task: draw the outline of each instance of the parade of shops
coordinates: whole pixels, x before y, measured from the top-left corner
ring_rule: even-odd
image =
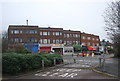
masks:
[[[31,50],[33,54],[34,53],[36,54],[42,52],[48,53],[53,52],[57,54],[63,54],[61,55],[66,54],[66,55],[68,54],[72,54],[76,52],[79,52],[80,48],[80,47],[85,46],[90,46],[94,48],[97,48],[99,46],[100,40],[98,35],[88,34],[80,31],[68,30],[63,30],[63,28],[44,27],[35,26],[27,25],[9,25],[8,32],[9,45],[9,49],[12,48],[13,44],[14,45],[20,44],[25,46],[24,47]]]

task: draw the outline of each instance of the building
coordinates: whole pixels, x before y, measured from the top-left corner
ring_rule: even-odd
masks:
[[[83,33],[81,33],[81,44],[87,46],[99,46],[100,42],[99,36],[91,34]]]
[[[88,46],[98,46],[99,44],[99,40],[100,42],[99,36],[94,35],[92,34],[82,33],[79,31],[67,30],[63,30],[63,28],[56,28],[46,27],[42,27],[27,25],[9,25],[8,32],[9,46],[17,44],[19,44],[19,43],[25,46],[25,48],[32,50],[33,53],[43,52],[47,52],[47,53],[51,51],[54,51],[55,53],[62,54],[64,53],[64,48],[67,49],[65,48],[74,49],[70,46],[76,45],[80,45],[82,44]],[[71,52],[73,52],[72,50]]]

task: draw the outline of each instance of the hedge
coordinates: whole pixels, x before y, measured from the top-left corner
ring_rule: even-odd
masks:
[[[8,53],[4,53],[2,56],[2,65],[3,71],[2,69],[3,73],[16,74],[16,73],[29,71],[35,69],[41,68],[42,66],[42,62],[41,64],[42,60],[44,60],[45,66],[46,67],[53,66],[54,64],[53,65],[54,58],[53,60],[54,56],[56,58],[56,62],[57,64],[61,63],[62,59],[62,57],[60,55],[56,54],[41,54],[43,55],[35,54],[22,54],[12,53],[14,54]]]

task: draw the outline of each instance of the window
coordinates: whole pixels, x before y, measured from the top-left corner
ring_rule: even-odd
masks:
[[[83,36],[82,39],[86,39],[87,38]]]
[[[30,41],[33,42],[35,41],[35,38],[30,38]]]
[[[42,35],[42,32],[40,32],[40,35]]]
[[[60,40],[60,44],[62,44],[62,40]]]
[[[30,30],[30,34],[34,34],[35,32],[35,30]]]
[[[93,41],[96,39],[92,38]]]
[[[48,35],[50,35],[50,32],[48,32]]]
[[[37,34],[37,30],[35,30],[34,33]]]
[[[89,41],[88,46],[90,46],[90,42]]]
[[[37,38],[35,38],[34,41],[37,42]]]
[[[70,37],[72,37],[72,34],[70,34]]]
[[[67,34],[67,37],[69,37],[69,34]]]
[[[99,46],[98,42],[96,45]]]
[[[43,32],[43,35],[47,35],[47,32]]]
[[[62,35],[62,32],[60,32],[60,35]]]
[[[59,32],[56,32],[56,36],[59,36]]]
[[[65,33],[64,36],[65,37],[67,37]]]
[[[26,34],[30,33],[29,32],[29,30],[26,30]]]
[[[67,41],[67,46],[69,43],[69,41]]]
[[[69,43],[71,46],[72,42],[72,41],[70,41]]]
[[[20,34],[22,34],[22,30],[20,30]]]
[[[22,38],[20,38],[20,42],[22,42]]]
[[[54,45],[55,44],[55,40],[53,40]]]
[[[42,39],[40,39],[40,44],[42,44]]]
[[[53,35],[55,35],[55,32],[53,32]]]
[[[14,34],[18,34],[19,32],[19,30],[14,30]]]
[[[98,41],[98,39],[95,40]]]
[[[43,43],[46,44],[47,44],[47,39],[43,39]]]
[[[86,38],[89,40],[92,38],[88,37]]]
[[[19,42],[19,38],[15,38],[15,40],[14,38],[15,42]]]
[[[86,45],[85,41],[84,43],[83,41],[82,45]]]
[[[78,41],[76,41],[76,44],[78,44]]]
[[[10,30],[10,33],[13,34],[14,33],[13,30]]]
[[[56,44],[59,44],[59,39],[57,39],[56,42]]]
[[[50,44],[50,39],[48,39],[48,44]]]
[[[64,44],[66,44],[66,41],[64,41]]]

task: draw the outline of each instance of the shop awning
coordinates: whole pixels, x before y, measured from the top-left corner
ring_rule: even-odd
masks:
[[[91,46],[88,46],[88,50],[96,50],[98,49]]]

